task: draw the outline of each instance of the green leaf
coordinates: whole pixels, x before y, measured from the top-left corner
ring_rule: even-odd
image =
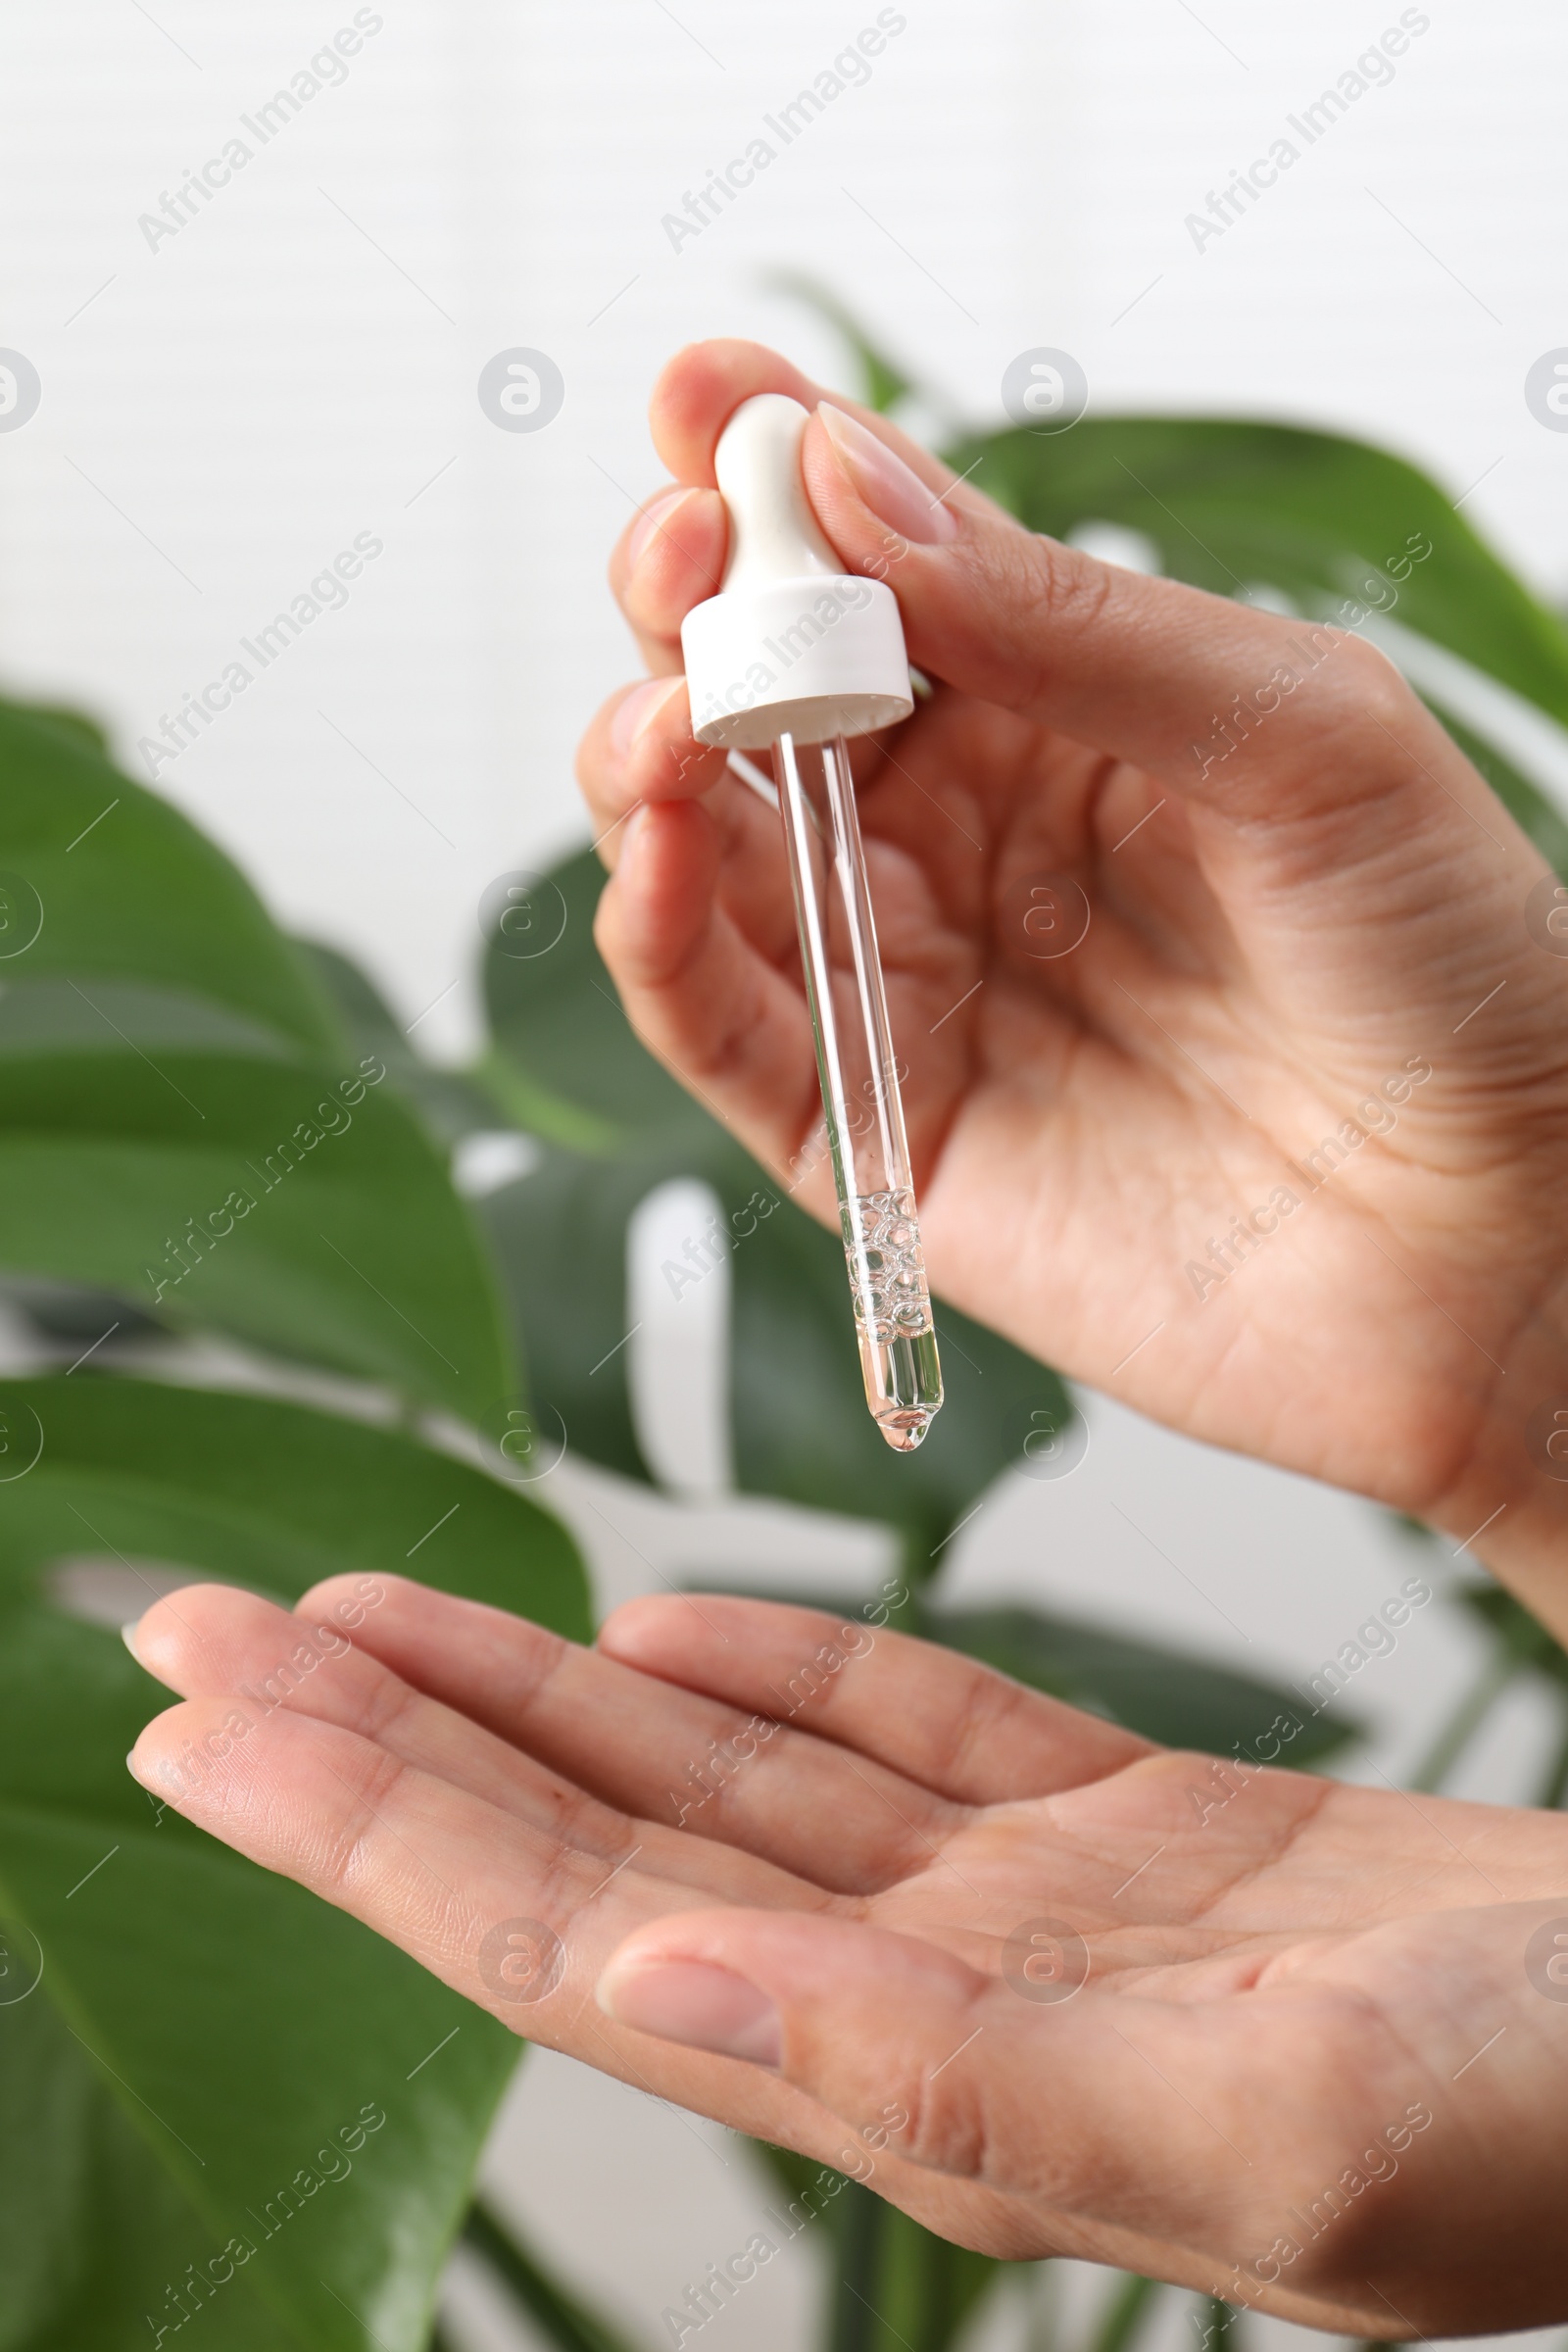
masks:
[[[519,2045],[503,2028],[344,1915],[250,1864],[154,1804],[124,1773],[125,1750],[170,1695],[137,1669],[113,1632],[61,1614],[49,1573],[67,1563],[188,1573],[262,1586],[290,1601],[325,1574],[401,1572],[529,1614],[579,1640],[589,1631],[585,1586],[571,1542],[555,1521],[475,1470],[388,1433],[268,1400],[80,1377],[0,1385],[0,1414],[16,1460],[27,1432],[43,1433],[36,1466],[0,1487],[0,1915],[8,1924],[0,1998],[0,2160],[14,2161],[13,2195],[0,2199],[0,2248],[12,2255],[0,2337],[4,2352],[131,2352],[180,2316],[165,2289],[217,2262],[231,2237],[253,2250],[207,2293],[201,2319],[216,2352],[415,2352],[423,2343],[436,2276],[464,2210],[475,2155]]]
[[[547,1146],[532,1172],[475,1203],[509,1302],[519,1348],[526,1348],[532,1404],[542,1434],[633,1480],[655,1483],[634,1428],[627,1375],[626,1224],[640,1200],[667,1168],[681,1165],[680,1152],[587,1158]]]
[[[21,716],[63,732],[74,745],[87,748],[107,760],[113,757],[110,739],[106,728],[88,714],[73,707],[27,703],[8,705]]]
[[[844,2192],[839,2219],[841,2258],[836,2314],[840,2340],[859,2352],[950,2352],[982,2297],[994,2287],[1004,2267],[997,2259],[944,2239],[859,2183],[851,2181]]]
[[[349,1044],[350,1060],[371,1055],[383,1063],[396,1089],[415,1102],[432,1136],[447,1145],[476,1130],[495,1127],[499,1121],[495,1104],[471,1076],[426,1062],[411,1043],[406,1029],[368,976],[345,955],[319,942],[300,941],[299,950],[334,1007]]]
[[[310,1052],[333,1052],[339,1043],[329,1008],[297,956],[233,864],[170,805],[113,768],[81,725],[0,703],[0,871],[17,875],[41,905],[42,926],[32,944],[0,966],[6,980],[40,977],[70,980],[96,997],[96,982],[112,978],[213,1002]]]
[[[781,2245],[808,2230],[826,2239],[831,2256],[827,2343],[839,2352],[949,2352],[982,2296],[994,2286],[1004,2263],[945,2240],[876,2195],[872,2188],[794,2152],[762,2141],[753,2146],[783,2191],[762,2221],[765,2232]]]
[[[0,983],[0,1054],[11,1059],[56,1052],[128,1052],[157,1059],[167,1051],[218,1051],[273,1060],[295,1059],[298,1053],[274,1030],[215,1001],[131,980],[91,975],[83,979],[28,973],[24,956]]]
[[[540,877],[538,897],[552,911],[542,933],[555,941],[539,955],[523,956],[506,952],[509,942],[493,933],[484,964],[485,1003],[500,1061],[528,1090],[514,1112],[531,1131],[569,1145],[612,1147],[617,1140],[655,1125],[703,1121],[702,1110],[640,1044],[631,1029],[593,939],[592,924],[606,875],[592,850],[584,850]]]
[[[0,1101],[0,1262],[15,1271],[106,1286],[174,1321],[220,1328],[258,1347],[382,1382],[476,1419],[516,1386],[477,1233],[437,1153],[409,1110],[372,1084],[357,1102],[343,1098],[363,1082],[324,1066],[172,1049],[153,1055],[116,1049],[15,1056]]]
[[[7,2288],[0,2314],[0,2352],[9,2352],[37,2334],[92,2264],[88,2233],[95,2133],[105,2121],[77,2053],[49,2005],[26,1995],[35,1961],[29,1938],[9,1925],[0,1925],[0,2273]]]
[[[1144,2332],[1154,2314],[1155,2303],[1167,2292],[1162,2282],[1127,2273],[1120,2278],[1102,2306],[1090,2352],[1127,2352]]]
[[[1129,416],[1086,417],[1066,433],[1041,434],[1022,428],[966,437],[945,457],[1033,529],[1065,539],[1079,524],[1099,518],[1141,531],[1156,544],[1165,573],[1230,597],[1260,584],[1282,590],[1305,612],[1354,595],[1367,572],[1403,559],[1422,537],[1433,551],[1400,580],[1384,580],[1399,600],[1389,608],[1404,626],[1463,657],[1568,724],[1568,634],[1558,617],[1530,595],[1424,472],[1395,455],[1348,437],[1284,425],[1220,418]]]
[[[149,2315],[172,2330],[179,2317],[168,2294],[190,2261],[213,2250],[213,2231],[171,2175],[147,2161],[147,2146],[54,2008],[40,1995],[0,2010],[0,2269],[7,2289],[0,2313],[0,2352],[122,2352],[154,2342]],[[207,2331],[216,2352],[291,2352],[300,2337],[280,2333],[278,2318],[247,2288],[235,2294],[232,2283],[220,2302],[224,2332]],[[7,1952],[24,1946],[30,1967],[31,1938],[6,1930]]]
[[[514,2223],[503,2220],[482,2200],[475,2203],[465,2224],[464,2238],[508,2289],[541,2333],[562,2352],[630,2352],[626,2338],[599,2314],[591,2310],[550,2276]]]
[[[1568,1655],[1552,1635],[1518,1600],[1499,1587],[1491,1585],[1464,1588],[1455,1597],[1492,1632],[1505,1654],[1518,1668],[1532,1668],[1551,1681],[1568,1687]]]

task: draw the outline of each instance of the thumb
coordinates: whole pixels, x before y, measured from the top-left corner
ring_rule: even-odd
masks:
[[[1169,2039],[1163,2008],[1082,1988],[1090,1958],[1080,1938],[1065,1935],[1043,1976],[993,1977],[925,1941],[827,1916],[732,1910],[679,1915],[639,1931],[615,1951],[596,1989],[600,2006],[624,2027],[772,2068],[838,2117],[848,2128],[845,2170],[874,2181],[879,2155],[1105,2221],[1128,2222],[1175,2237],[1215,2224],[1215,2150],[1245,2180],[1242,2163],[1176,2095],[1164,2100],[1158,2132],[1149,2132],[1151,2096],[1161,2084],[1136,2043]],[[1186,2067],[1163,2046],[1157,2056],[1166,2077]],[[1212,2070],[1212,2051],[1193,2051]]]
[[[1262,813],[1276,819],[1388,800],[1393,771],[1437,815],[1445,805],[1432,776],[1481,809],[1492,804],[1487,789],[1384,657],[1353,632],[1279,616],[1207,592],[1108,564],[1025,528],[890,426],[880,429],[823,402],[810,418],[803,440],[803,473],[816,515],[851,569],[886,579],[897,592],[912,661],[957,688],[1152,772],[1187,796],[1245,821]]]

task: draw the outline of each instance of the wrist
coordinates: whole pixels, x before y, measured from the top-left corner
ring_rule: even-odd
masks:
[[[1519,1334],[1477,1433],[1461,1477],[1428,1515],[1493,1572],[1568,1647],[1568,1340],[1562,1315],[1549,1307],[1532,1316]]]

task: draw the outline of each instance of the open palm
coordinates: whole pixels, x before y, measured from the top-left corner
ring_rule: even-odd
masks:
[[[589,1653],[506,1614],[388,1579],[366,1615],[362,1581],[341,1580],[287,1612],[229,1588],[194,1587],[154,1607],[134,1632],[136,1655],[186,1699],[146,1728],[131,1762],[142,1783],[216,1835],[356,1915],[531,2038],[861,2180],[943,2234],[1010,2258],[1068,2253],[1118,2264],[1323,2326],[1380,2337],[1563,2318],[1557,2222],[1568,2152],[1568,2106],[1558,2094],[1568,2060],[1568,1821],[1393,1793],[1163,1750],[924,1642],[798,1609],[707,1597],[631,1603]],[[347,1597],[365,1619],[353,1640],[315,1630]],[[1257,1727],[1261,1755],[1287,1748],[1287,1726]],[[290,1675],[304,1641],[318,1663]]]
[[[1568,1138],[1568,967],[1531,943],[1524,905],[1547,869],[1466,760],[1381,656],[1360,640],[1117,569],[1024,532],[887,423],[819,409],[802,447],[807,490],[847,569],[886,574],[899,593],[912,658],[942,683],[908,723],[857,749],[858,790],[934,1284],[967,1311],[1066,1370],[1180,1427],[1471,1531],[1519,1476],[1525,1391],[1563,1381],[1562,1173]],[[613,880],[601,907],[600,942],[643,1039],[823,1218],[836,1216],[824,1157],[802,1150],[820,1114],[777,817],[689,734],[678,623],[721,577],[726,528],[710,455],[737,402],[763,389],[821,398],[789,365],[751,345],[715,344],[682,353],[654,397],[655,436],[679,484],[626,533],[612,577],[657,679],[609,705],[585,739],[579,766]]]

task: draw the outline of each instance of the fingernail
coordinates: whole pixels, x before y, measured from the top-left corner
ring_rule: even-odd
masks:
[[[627,572],[634,571],[657,535],[665,528],[676,508],[692,495],[691,486],[670,490],[657,498],[642,514],[632,532],[627,548]]]
[[[148,1785],[138,1770],[134,1750],[128,1752],[125,1759],[127,1771],[131,1777],[144,1787]]]
[[[596,1989],[599,2006],[618,2023],[686,2045],[777,2070],[783,2045],[780,2015],[772,2001],[745,1979],[724,1968],[690,1960],[668,1960],[617,1972],[612,1963]]]
[[[610,740],[612,750],[622,761],[629,757],[636,740],[676,693],[685,688],[684,676],[678,675],[646,681],[627,694],[617,707],[611,719]]]
[[[139,1619],[121,1627],[121,1637],[125,1647],[137,1664],[145,1669],[144,1662],[137,1647],[135,1637],[140,1623]]]
[[[815,412],[851,483],[865,505],[883,521],[908,539],[923,544],[951,542],[960,526],[949,509],[895,453],[848,413],[824,403]]]

